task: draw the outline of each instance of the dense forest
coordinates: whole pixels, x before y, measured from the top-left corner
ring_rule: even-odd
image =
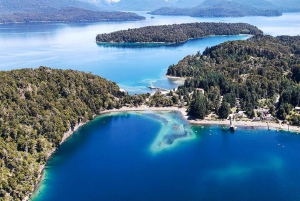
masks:
[[[151,26],[133,29],[123,30],[105,34],[98,34],[96,38],[96,42],[101,43],[122,43],[126,42],[135,43],[141,42],[142,43],[181,43],[185,42],[190,39],[200,38],[205,36],[214,35],[234,35],[243,34],[260,35],[264,33],[256,27],[249,24],[243,23],[207,23],[203,22],[201,23],[197,23],[175,24],[171,25]]]
[[[39,179],[41,168],[45,163],[51,152],[60,145],[64,133],[79,123],[93,119],[95,115],[106,109],[118,108],[124,105],[133,106],[137,106],[144,103],[149,94],[130,96],[120,91],[118,86],[114,83],[89,73],[85,73],[71,70],[56,70],[45,67],[41,67],[37,69],[26,69],[0,72],[0,171],[1,175],[0,186],[0,200],[21,200],[32,192]]]
[[[24,12],[26,13],[20,12],[12,13],[0,14],[0,23],[17,23],[40,22],[82,22],[89,21],[87,22],[102,21],[114,21],[137,20],[144,20],[145,18],[134,13],[124,12],[117,12],[97,11],[93,11],[80,8],[71,7],[67,7],[59,10],[55,10],[47,12]]]
[[[187,56],[176,65],[172,65],[168,68],[167,75],[169,75],[188,78],[183,85],[179,87],[177,92],[184,100],[190,104],[190,113],[197,117],[203,117],[203,115],[193,111],[195,106],[204,108],[205,114],[212,112],[220,113],[227,110],[224,106],[236,107],[236,100],[239,100],[240,110],[245,110],[249,117],[254,117],[253,109],[260,107],[267,107],[271,114],[283,120],[288,120],[295,125],[300,125],[300,117],[298,113],[293,110],[295,106],[300,106],[300,89],[299,85],[300,77],[300,36],[281,36],[277,37],[257,35],[245,41],[238,41],[226,42],[210,48],[206,48],[202,55],[199,51],[197,54]],[[204,89],[205,94],[194,93],[192,97],[188,96],[192,92],[196,92],[197,87]],[[205,96],[205,99],[200,99],[199,96]],[[220,100],[222,103],[223,107],[220,107]],[[279,96],[279,102],[275,106]]]
[[[65,132],[71,131],[81,123],[86,123],[104,110],[124,107],[137,107],[143,104],[158,107],[178,105],[178,95],[172,94],[167,96],[157,93],[150,97],[150,93],[144,94],[140,94],[132,96],[120,91],[119,87],[115,83],[91,74],[72,70],[59,70],[46,67],[41,67],[37,69],[25,69],[9,71],[0,71],[0,86],[2,90],[0,92],[0,171],[1,175],[0,186],[0,200],[22,200],[33,192],[35,185],[41,180],[40,176],[43,166],[53,150],[60,146]]]
[[[251,5],[242,4],[238,2],[228,1],[221,1],[209,6],[198,6],[191,8],[183,8],[167,7],[163,7],[153,11],[149,13],[155,15],[182,15],[194,17],[233,17],[254,16],[278,16],[282,15],[282,13],[276,10],[270,10],[272,9],[265,10],[250,6]]]

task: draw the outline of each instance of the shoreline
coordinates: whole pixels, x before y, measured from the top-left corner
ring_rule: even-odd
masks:
[[[131,107],[123,107],[119,109],[105,110],[100,113],[99,116],[103,114],[122,112],[147,111],[176,111],[181,112],[183,118],[193,125],[230,125],[230,121],[228,120],[208,120],[206,119],[202,120],[194,119],[190,119],[189,114],[188,116],[186,108],[170,107],[150,107],[145,105],[141,105],[143,106],[129,108]],[[264,128],[268,129],[268,123],[265,121],[251,121],[250,119],[247,121],[234,121],[234,125],[239,128],[240,127],[257,127]],[[272,122],[270,122],[269,125],[270,130],[280,130],[294,132],[300,132],[300,127],[284,124]]]
[[[96,40],[96,43],[100,45],[102,44],[115,46],[121,45],[119,46],[134,45],[152,45],[150,44],[157,45],[167,46],[170,45],[181,45],[191,40],[195,40],[200,39],[211,37],[226,36],[248,36],[249,38],[255,35],[249,34],[231,34],[227,35],[221,34],[223,35],[217,35],[213,34],[211,35],[206,35],[199,37],[192,38],[188,38],[187,40],[175,42],[143,42],[128,42],[130,41],[124,42],[126,41],[120,42],[111,41],[107,42],[107,41],[105,42]],[[100,35],[102,34],[97,34]]]
[[[51,157],[59,147],[55,148],[54,148],[47,153],[47,156],[46,163],[42,165],[40,165],[39,170],[40,173],[39,174],[37,179],[38,181],[35,185],[31,194],[27,195],[23,200],[23,201],[27,201],[31,200],[32,197],[36,191],[39,187],[44,178],[44,174],[46,165]],[[72,136],[74,132],[76,132],[79,128],[83,126],[89,122],[91,121],[88,121],[84,122],[80,122],[79,124],[77,123],[72,131],[71,126],[68,131],[64,133],[62,139],[60,143],[60,145],[65,142],[68,138]]]
[[[145,111],[162,111],[160,112],[169,111],[176,111],[181,113],[182,117],[192,125],[225,125],[229,126],[231,121],[227,120],[200,120],[190,119],[186,108],[170,107],[151,107],[144,105],[137,107],[123,107],[119,109],[114,109],[101,111],[99,115],[94,115],[94,119],[99,116],[106,114],[113,113],[122,113],[126,112]],[[243,127],[246,128],[264,128],[268,129],[268,125],[267,122],[258,121],[254,121],[248,120],[250,121],[234,121],[234,125],[239,128]],[[46,165],[48,161],[55,152],[57,148],[51,150],[47,155],[48,157],[45,164],[40,166],[40,173],[38,179],[39,180],[36,184],[32,193],[25,197],[22,201],[27,201],[31,199],[35,192],[38,188],[43,180],[43,177]],[[279,123],[270,122],[269,125],[270,130],[282,131],[295,132],[300,133],[300,127],[294,126],[289,126],[286,124],[282,125]],[[65,132],[60,143],[60,145],[68,139],[75,132],[81,127],[85,125],[90,121],[82,122],[78,124],[77,123],[72,131],[71,127],[67,132]]]

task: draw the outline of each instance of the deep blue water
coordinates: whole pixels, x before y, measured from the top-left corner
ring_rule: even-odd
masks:
[[[300,200],[300,163],[299,159],[300,145],[300,136],[294,133],[270,131],[263,129],[252,129],[239,127],[236,132],[224,131],[218,126],[192,127],[196,137],[187,140],[183,140],[168,148],[155,150],[151,149],[158,133],[166,128],[167,124],[161,123],[159,119],[165,117],[180,124],[185,122],[178,113],[155,113],[151,115],[144,113],[128,113],[103,116],[98,118],[79,130],[57,150],[47,165],[45,178],[33,201],[68,200],[157,200],[230,200],[234,201],[247,200]]]
[[[33,200],[156,200],[295,200],[300,200],[299,189],[300,179],[299,166],[300,136],[296,134],[263,130],[239,129],[233,134],[216,126],[202,128],[193,126],[194,135],[176,141],[172,146],[160,145],[164,135],[177,134],[188,124],[177,113],[143,114],[130,113],[112,116],[102,116],[82,128],[63,144],[51,158],[46,167],[45,177]],[[144,12],[138,12],[148,18],[144,21],[136,22],[67,23],[40,23],[0,25],[0,70],[7,70],[23,68],[35,68],[42,65],[54,68],[69,69],[91,72],[115,82],[131,94],[149,92],[146,87],[151,83],[155,86],[171,89],[182,83],[164,77],[168,66],[177,62],[187,55],[202,51],[208,46],[212,46],[228,40],[246,39],[246,36],[221,36],[192,40],[178,46],[167,46],[136,48],[110,47],[100,46],[95,43],[95,38],[98,33],[105,33],[118,30],[153,25],[195,22],[246,22],[254,25],[271,35],[300,35],[300,13],[292,13],[277,17],[208,18],[157,16],[153,19]]]

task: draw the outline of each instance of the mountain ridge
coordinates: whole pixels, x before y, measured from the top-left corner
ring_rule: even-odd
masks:
[[[38,12],[34,13],[20,13],[0,14],[0,23],[21,23],[44,22],[86,22],[109,21],[124,21],[128,20],[133,21],[140,20],[144,20],[145,18],[134,13],[116,11],[112,12],[106,11],[93,11],[80,8],[71,7],[67,7],[62,9],[50,11],[46,13]]]
[[[200,6],[210,5],[218,3],[225,0],[214,0],[210,1],[200,0],[142,0],[144,1],[138,0],[79,0],[83,2],[92,4],[99,7],[103,9],[114,10],[121,10],[126,11],[130,10],[143,11],[148,11],[158,9],[163,7],[182,8],[187,9],[185,8],[190,8]],[[287,1],[279,0],[254,0],[250,1],[246,0],[232,0],[235,2],[251,6],[259,9],[266,10],[277,10],[281,12],[295,12],[300,11],[300,0],[291,0]]]
[[[6,0],[0,0],[0,23],[17,23],[40,22],[70,22],[89,21],[93,22],[98,21],[109,21],[132,20],[144,20],[145,18],[134,13],[114,11],[108,11],[86,2],[79,1],[75,0],[55,0],[47,1],[43,2],[38,0],[16,0],[12,1]]]
[[[157,15],[185,15],[193,17],[233,17],[256,16],[279,16],[283,14],[276,10],[265,10],[259,9],[255,7],[233,1],[214,0],[213,2],[206,1],[198,6],[191,8],[181,9],[183,8],[178,8],[164,7],[150,12],[150,14]]]

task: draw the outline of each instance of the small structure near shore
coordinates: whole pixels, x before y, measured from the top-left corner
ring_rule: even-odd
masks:
[[[234,131],[238,128],[237,127],[233,125],[232,120],[232,118],[230,118],[230,131]]]
[[[168,90],[163,88],[157,87],[153,87],[155,86],[151,85],[146,88],[148,88],[152,90],[163,91],[170,91]]]

